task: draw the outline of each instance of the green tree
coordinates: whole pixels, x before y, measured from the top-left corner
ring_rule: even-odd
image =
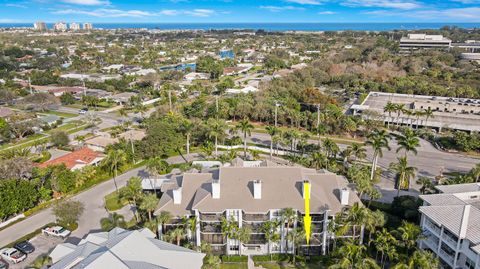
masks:
[[[209,118],[207,122],[207,130],[208,128],[207,136],[214,139],[215,151],[215,157],[218,157],[218,140],[219,138],[223,138],[226,134],[225,132],[227,128],[227,126],[223,120],[213,119],[215,118]]]
[[[421,186],[420,190],[421,194],[425,194],[426,192],[434,189],[434,184],[432,180],[430,178],[426,177],[419,177],[416,182],[418,184]]]
[[[373,181],[375,173],[376,172],[378,159],[383,156],[383,149],[385,148],[389,150],[390,150],[389,143],[388,144],[389,134],[384,130],[375,130],[367,136],[368,140],[367,139],[366,144],[371,146],[374,152],[373,155],[371,171],[371,175],[370,177],[372,181]]]
[[[244,118],[244,119],[237,123],[237,124],[234,129],[236,131],[241,131],[243,135],[244,149],[244,158],[248,157],[247,156],[247,136],[251,136],[251,132],[254,128],[254,127],[249,121],[247,118]]]
[[[396,163],[391,163],[390,166],[390,170],[394,172],[395,174],[396,180],[397,196],[399,196],[401,188],[402,189],[408,189],[410,185],[410,180],[415,177],[415,173],[416,169],[415,167],[408,166],[407,158],[405,157],[399,157],[397,158],[398,162]]]
[[[278,231],[279,227],[280,227],[280,223],[279,221],[275,219],[276,220],[271,220],[263,222],[261,228],[262,233],[264,233],[265,237],[265,238],[268,242],[268,250],[270,257],[271,261],[272,259],[271,246],[272,243],[276,243],[280,241],[280,235]]]
[[[157,194],[146,194],[148,195],[144,195],[140,204],[139,208],[144,211],[147,212],[149,219],[149,221],[152,221],[152,216],[153,212],[156,208],[158,205],[159,200],[156,195]]]
[[[127,155],[126,154],[123,150],[118,150],[112,149],[107,152],[107,156],[105,158],[102,162],[102,164],[112,175],[113,173],[113,181],[118,195],[119,191],[117,184],[116,179],[118,172],[121,168],[121,166],[125,164],[127,159]]]
[[[78,222],[79,218],[83,214],[84,210],[84,206],[81,202],[72,200],[67,200],[56,203],[53,207],[52,210],[55,216],[58,223],[65,226],[69,226]]]
[[[273,137],[279,133],[279,129],[277,127],[273,126],[266,126],[265,128],[267,132],[270,136],[270,156],[271,160],[273,156]]]
[[[143,190],[141,184],[141,179],[138,177],[131,177],[128,181],[126,186],[123,188],[121,190],[120,196],[128,200],[131,204],[131,205],[135,207],[135,218],[138,222],[139,220],[137,211],[138,203],[141,200],[142,196],[142,192]]]
[[[280,211],[281,220],[283,224],[287,224],[286,230],[287,229],[286,237],[287,239],[285,245],[285,250],[287,253],[288,249],[288,236],[290,228],[295,222],[298,218],[298,215],[296,211],[292,208],[285,208]]]
[[[100,221],[101,227],[103,231],[109,231],[116,227],[125,228],[126,228],[127,225],[123,216],[124,215],[118,214],[114,212],[115,213],[110,214],[109,217],[103,218]]]
[[[305,232],[302,228],[298,227],[295,229],[291,229],[293,230],[287,235],[288,241],[292,243],[293,252],[292,259],[293,264],[295,265],[296,261],[296,250],[298,246],[305,238],[306,237]]]
[[[396,151],[397,153],[402,150],[404,150],[405,155],[403,156],[407,157],[408,152],[412,152],[416,155],[418,151],[417,152],[417,147],[421,146],[420,145],[420,140],[412,129],[409,128],[405,130],[404,134],[397,137],[397,141],[399,146]]]
[[[67,133],[63,131],[53,131],[50,137],[50,141],[54,146],[59,147],[65,146],[68,145],[69,141],[69,138]]]
[[[415,248],[417,241],[421,235],[422,231],[421,228],[413,223],[405,221],[402,221],[402,224],[397,230],[400,236],[400,237],[403,247],[405,247],[407,256],[409,255],[410,251],[410,250],[415,249]]]
[[[239,255],[241,255],[241,251],[243,243],[244,244],[248,244],[251,238],[251,236],[252,230],[248,227],[241,227],[240,229],[239,227],[235,233],[235,234],[234,238],[239,241]]]
[[[161,226],[162,224],[162,231],[161,235],[163,235],[165,233],[166,229],[166,225],[173,217],[171,213],[167,211],[161,211],[159,215],[156,217],[157,221]]]
[[[387,128],[390,128],[390,122],[392,118],[391,115],[392,113],[396,112],[396,105],[393,103],[389,101],[385,106],[384,108],[384,112],[387,113],[389,118],[387,122]]]
[[[181,240],[185,239],[186,235],[185,231],[183,228],[179,227],[172,230],[168,233],[168,237],[174,240],[175,240],[177,246],[178,245],[179,247]]]

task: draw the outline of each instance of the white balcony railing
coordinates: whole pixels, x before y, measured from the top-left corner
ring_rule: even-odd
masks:
[[[439,255],[442,259],[448,263],[453,266],[454,258],[455,257],[451,255],[444,251],[445,250],[440,249],[440,251]]]
[[[425,223],[425,225],[430,231],[438,236],[441,234],[441,228],[440,228],[434,224],[427,220]]]
[[[449,236],[448,236],[444,234],[442,237],[442,240],[448,244],[449,244],[449,246],[453,249],[457,249],[457,244],[459,242],[455,240]]]

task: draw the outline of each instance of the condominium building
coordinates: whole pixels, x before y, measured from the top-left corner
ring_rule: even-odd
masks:
[[[81,30],[80,29],[80,24],[73,22],[69,25],[70,30],[75,31]]]
[[[42,21],[38,21],[34,23],[34,29],[37,31],[46,31],[47,29],[46,23]]]
[[[86,30],[93,30],[93,24],[91,23],[84,23],[83,25],[83,29]]]
[[[425,238],[419,241],[419,248],[430,250],[439,257],[443,268],[455,268],[480,269],[480,183],[474,183],[472,184],[465,184],[441,186],[436,186],[441,194],[423,195],[419,196],[425,203],[418,209],[421,213],[421,226],[423,230]]]
[[[400,41],[400,49],[415,49],[436,48],[450,48],[452,40],[448,39],[441,35],[414,34],[408,34],[408,37],[402,37]]]
[[[203,242],[210,244],[214,252],[227,254],[260,255],[269,253],[292,252],[295,247],[286,239],[287,231],[300,226],[305,212],[305,185],[310,184],[310,212],[312,219],[312,230],[309,246],[304,240],[298,247],[303,254],[326,254],[327,246],[334,235],[327,231],[327,226],[337,213],[341,212],[344,208],[352,205],[360,200],[344,177],[325,171],[318,171],[301,167],[278,166],[268,161],[249,162],[235,159],[230,166],[226,166],[197,173],[185,173],[181,176],[172,178],[162,184],[162,196],[155,214],[159,214],[163,211],[167,211],[177,218],[167,225],[166,230],[173,228],[181,223],[181,217],[196,218],[196,230],[190,237],[198,247]],[[281,220],[281,213],[283,208],[291,208],[296,212],[298,221],[289,226],[282,224],[277,231],[281,238],[279,242],[268,242],[261,226],[269,220]],[[222,218],[235,221],[239,227],[249,227],[252,232],[249,242],[242,243],[235,239],[222,236],[221,223]]]
[[[56,31],[66,31],[67,29],[67,24],[64,22],[58,22],[54,24],[53,29]]]

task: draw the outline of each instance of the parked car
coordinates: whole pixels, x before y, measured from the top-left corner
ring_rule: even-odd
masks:
[[[0,259],[0,269],[8,269],[9,267],[9,266],[8,262],[4,261],[6,260]]]
[[[0,251],[0,256],[6,260],[15,264],[20,262],[26,259],[27,257],[27,255],[26,254],[21,252],[14,248],[5,248],[1,250]]]
[[[53,236],[63,238],[63,239],[69,236],[71,232],[68,230],[60,226],[52,226],[54,227],[50,227],[43,229],[42,230],[42,234],[49,236]]]
[[[14,248],[26,254],[29,254],[35,251],[35,249],[33,245],[30,242],[26,241],[21,241],[23,242],[16,243],[14,246]]]
[[[81,114],[86,114],[88,112],[88,108],[83,108],[81,109],[80,109],[78,113]]]

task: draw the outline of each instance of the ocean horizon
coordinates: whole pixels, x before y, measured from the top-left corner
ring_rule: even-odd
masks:
[[[171,30],[254,30],[277,31],[342,31],[346,30],[361,31],[381,31],[404,30],[416,30],[439,29],[445,26],[451,26],[468,29],[480,28],[480,22],[476,23],[444,23],[440,22],[432,23],[364,23],[361,22],[357,23],[93,23],[95,29],[148,29]],[[33,27],[33,22],[31,23],[0,23],[0,28],[18,28]],[[51,29],[54,23],[46,23],[48,28]]]

